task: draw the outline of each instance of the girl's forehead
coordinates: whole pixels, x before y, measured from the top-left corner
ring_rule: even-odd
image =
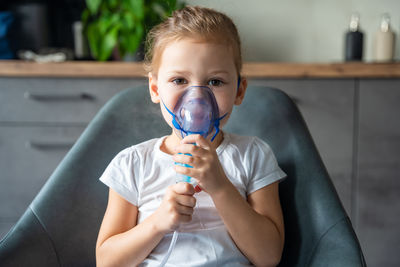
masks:
[[[224,44],[213,42],[209,42],[201,40],[185,38],[185,39],[176,40],[166,45],[160,56],[159,69],[181,68],[194,68],[198,65],[199,66],[206,67],[207,65],[211,68],[225,69],[227,71],[231,70],[236,71],[234,56],[231,48]]]

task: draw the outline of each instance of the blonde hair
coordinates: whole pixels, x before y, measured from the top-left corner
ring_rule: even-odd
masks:
[[[145,66],[146,71],[156,74],[159,66],[162,54],[167,45],[171,42],[186,38],[193,38],[200,41],[211,42],[227,45],[232,51],[235,65],[238,75],[240,75],[242,65],[241,44],[239,35],[236,27],[232,20],[226,15],[212,9],[195,6],[188,6],[180,10],[174,11],[173,15],[163,22],[156,26],[148,33],[146,43]]]

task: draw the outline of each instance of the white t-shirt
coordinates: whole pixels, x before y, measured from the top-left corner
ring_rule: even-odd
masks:
[[[138,224],[154,212],[160,206],[167,187],[175,183],[176,174],[173,168],[174,162],[171,155],[161,151],[160,147],[165,137],[150,140],[122,150],[111,162],[101,177],[100,180],[138,208]],[[250,266],[251,264],[235,245],[218,213],[210,196],[203,191],[194,195],[197,200],[191,222],[180,225],[178,238],[175,247],[168,260],[166,266]],[[268,145],[257,137],[248,137],[224,133],[224,139],[217,149],[217,154],[227,176],[245,199],[250,194],[274,182],[281,180],[286,174],[279,167],[272,151]],[[140,266],[159,266],[169,247],[172,237],[172,233],[166,235]]]

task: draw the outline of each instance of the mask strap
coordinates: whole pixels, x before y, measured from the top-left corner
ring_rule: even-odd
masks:
[[[237,90],[238,92],[240,85],[241,81],[241,77],[239,74],[237,86]]]
[[[214,124],[214,129],[215,127],[216,131],[212,138],[211,137],[211,141],[212,143],[219,132],[220,131],[219,127],[220,121],[221,120],[229,113],[226,113],[226,114],[216,120]]]
[[[161,101],[163,104],[165,108],[172,117],[173,119],[172,118],[172,123],[175,128],[181,132],[182,139],[183,138],[185,133],[187,136],[187,132],[183,129],[182,129],[176,120],[176,115],[171,111],[170,111],[163,101]]]

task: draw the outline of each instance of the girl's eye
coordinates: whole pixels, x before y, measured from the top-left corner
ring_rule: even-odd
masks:
[[[172,81],[172,82],[177,85],[180,85],[188,83],[187,82],[185,79],[181,78],[177,78]]]
[[[208,84],[208,85],[217,87],[223,85],[223,81],[222,81],[218,79],[213,79],[209,81]]]

